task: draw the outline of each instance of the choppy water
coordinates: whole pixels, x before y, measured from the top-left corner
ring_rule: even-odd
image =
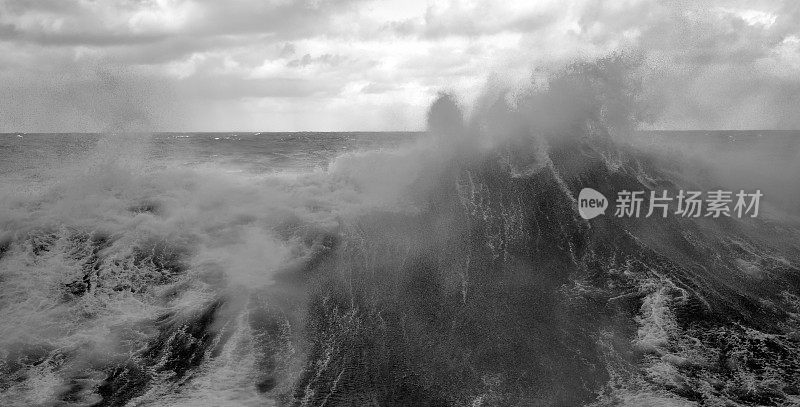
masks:
[[[58,174],[65,166],[88,165],[88,160],[101,160],[109,157],[97,157],[99,143],[103,152],[113,154],[113,160],[136,161],[136,165],[154,168],[169,166],[197,167],[205,165],[217,167],[224,171],[245,171],[249,173],[262,173],[291,170],[307,170],[326,167],[334,157],[346,151],[393,147],[417,137],[415,133],[350,133],[168,133],[146,134],[0,134],[0,150],[2,157],[0,164],[0,175],[23,180],[29,183],[36,183],[58,178]]]
[[[637,144],[674,154],[668,159],[635,149],[581,141],[543,147],[534,143],[500,145],[476,152],[453,152],[452,139],[434,139],[420,133],[175,133],[150,135],[0,134],[0,405],[581,405],[690,405],[694,403],[794,403],[800,390],[798,340],[800,263],[796,171],[800,166],[800,132],[638,133]],[[674,219],[662,223],[606,220],[584,222],[577,217],[573,198],[584,185],[600,189],[676,187],[685,185],[765,190],[764,220],[710,222]]]

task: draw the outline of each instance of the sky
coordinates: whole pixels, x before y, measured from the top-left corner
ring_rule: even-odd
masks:
[[[131,131],[331,131],[422,130],[428,107],[440,91],[454,92],[468,105],[491,78],[512,87],[521,86],[534,76],[579,59],[594,59],[619,50],[643,53],[648,71],[646,86],[663,101],[663,113],[651,128],[670,129],[800,129],[800,1],[585,0],[503,1],[463,0],[228,0],[0,0],[0,132]]]

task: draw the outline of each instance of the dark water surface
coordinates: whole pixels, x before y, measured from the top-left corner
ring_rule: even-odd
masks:
[[[800,131],[695,132],[639,132],[631,142],[572,138],[547,144],[509,140],[473,152],[455,148],[453,139],[433,139],[422,133],[284,133],[0,134],[0,405],[271,405],[334,406],[795,405],[800,402],[800,194]],[[617,190],[762,189],[762,214],[755,219],[625,218],[602,216],[589,221],[579,218],[574,197],[586,186],[612,197]]]

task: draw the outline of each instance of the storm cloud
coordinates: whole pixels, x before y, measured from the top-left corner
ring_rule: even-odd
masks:
[[[467,100],[476,97],[489,77],[513,84],[528,81],[538,68],[547,69],[582,58],[596,58],[618,50],[642,53],[646,62],[648,91],[663,103],[663,112],[652,128],[687,129],[800,128],[796,112],[800,95],[800,5],[794,1],[713,1],[699,2],[650,0],[590,1],[432,1],[304,0],[300,1],[120,0],[98,2],[82,0],[0,0],[0,132],[62,131],[323,130],[371,130],[422,129],[427,106],[440,91],[455,92]]]

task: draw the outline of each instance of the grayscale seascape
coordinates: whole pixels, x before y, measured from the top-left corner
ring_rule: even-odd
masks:
[[[387,2],[221,2],[185,1],[121,2],[0,0],[0,406],[472,406],[800,406],[800,33],[800,7],[791,1],[752,4],[715,1],[706,6],[659,1],[546,3],[423,1],[402,6]]]

